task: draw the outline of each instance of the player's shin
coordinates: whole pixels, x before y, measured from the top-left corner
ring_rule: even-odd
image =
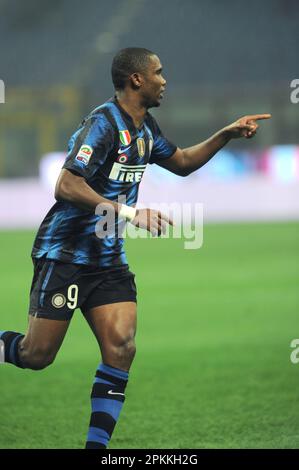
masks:
[[[19,355],[19,345],[20,341],[24,338],[24,335],[20,333],[11,331],[0,331],[0,363],[3,362],[11,363],[20,368],[24,368],[21,362]]]
[[[95,449],[106,448],[109,442],[125,400],[125,390],[128,380],[128,372],[103,364],[101,364],[97,370],[96,375],[91,394],[91,401],[92,411],[86,445],[85,449]]]

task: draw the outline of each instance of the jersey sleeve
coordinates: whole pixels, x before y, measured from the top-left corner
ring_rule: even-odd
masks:
[[[73,171],[86,179],[91,178],[95,173],[105,162],[109,153],[113,147],[114,137],[114,131],[110,123],[104,114],[100,114],[100,115],[88,117],[81,126],[71,138],[68,147],[68,153],[63,168]]]
[[[164,160],[171,157],[175,153],[177,146],[170,142],[163,134],[157,123],[152,116],[152,125],[153,145],[149,161],[150,165],[154,163],[158,164]]]

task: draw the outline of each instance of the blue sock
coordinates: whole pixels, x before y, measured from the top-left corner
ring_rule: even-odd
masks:
[[[97,370],[96,375],[91,394],[91,400],[92,410],[88,435],[85,449],[95,449],[106,448],[109,442],[125,400],[124,392],[128,381],[128,372],[103,364],[101,364]]]
[[[3,341],[4,345],[4,361],[15,365],[20,368],[24,368],[19,357],[18,348],[19,343],[24,337],[24,335],[16,332],[10,331],[0,331],[0,341]]]

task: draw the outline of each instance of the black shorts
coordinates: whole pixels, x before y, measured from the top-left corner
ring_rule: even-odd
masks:
[[[98,268],[86,265],[70,264],[44,258],[33,258],[34,272],[30,294],[30,301],[29,314],[36,317],[58,320],[70,320],[76,308],[80,308],[83,314],[93,307],[120,302],[129,301],[136,302],[136,287],[134,279],[135,275],[129,271],[128,265],[104,268]]]

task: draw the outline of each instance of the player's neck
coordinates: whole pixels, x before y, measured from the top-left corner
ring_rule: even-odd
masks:
[[[138,102],[136,102],[136,97],[129,94],[125,94],[118,91],[117,93],[116,91],[116,97],[120,106],[130,115],[133,121],[135,126],[138,128],[143,124],[144,119],[147,112],[147,109]]]

